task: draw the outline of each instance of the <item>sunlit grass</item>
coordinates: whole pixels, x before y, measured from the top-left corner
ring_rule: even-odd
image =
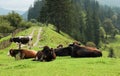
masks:
[[[20,60],[16,60],[12,57],[7,56],[7,53],[10,48],[18,48],[18,46],[14,43],[12,43],[11,46],[2,50],[0,50],[0,76],[120,76],[120,59],[118,58],[108,58],[108,51],[106,51],[106,48],[103,52],[103,57],[97,58],[71,58],[70,56],[64,57],[57,57],[54,61],[48,62],[42,62],[32,61],[32,59]],[[57,33],[54,29],[53,27],[42,27],[41,39],[38,44],[37,46],[31,48],[37,51],[40,50],[39,46],[43,46],[47,45],[53,48],[55,48],[57,45],[62,44],[65,46],[66,46],[70,43],[74,41],[73,39],[72,39],[67,35],[63,33],[62,34],[62,35]],[[34,32],[33,39],[33,43],[34,41],[35,43],[39,28],[37,27],[32,27],[28,29],[23,31],[18,34],[17,35],[17,36],[24,35],[29,35],[32,31],[33,29],[37,30]],[[120,37],[118,34],[116,38],[116,39],[109,44],[108,46],[112,46],[113,47],[115,51],[119,51],[119,47]],[[119,54],[119,52],[116,53]]]

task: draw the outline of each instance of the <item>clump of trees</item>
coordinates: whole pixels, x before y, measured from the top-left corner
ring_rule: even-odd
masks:
[[[119,13],[117,9],[106,6],[99,5],[99,3],[95,0],[37,0],[33,3],[35,4],[29,8],[28,16],[28,20],[33,19],[35,19],[39,21],[40,22],[47,24],[52,24],[57,28],[56,31],[60,33],[60,31],[66,32],[67,33],[77,40],[83,43],[84,44],[88,43],[86,42],[91,42],[95,43],[96,46],[99,46],[99,43],[102,42],[104,43],[109,38],[115,38],[116,34],[120,33],[119,32],[118,27],[120,27],[119,25],[120,21]],[[32,17],[33,16],[35,17]]]
[[[13,32],[15,32],[13,31],[20,28],[24,29],[28,28],[32,26],[39,25],[39,23],[35,20],[31,20],[28,22],[23,20],[21,16],[17,13],[13,11],[11,12],[7,15],[3,15],[5,16],[1,15],[0,18],[0,38],[1,38],[10,34]]]

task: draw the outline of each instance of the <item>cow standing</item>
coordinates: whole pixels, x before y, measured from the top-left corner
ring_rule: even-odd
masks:
[[[19,44],[19,49],[21,49],[21,44],[27,44],[31,46],[29,48],[31,49],[31,47],[32,36],[20,36],[18,37],[10,38],[10,42],[14,42]]]

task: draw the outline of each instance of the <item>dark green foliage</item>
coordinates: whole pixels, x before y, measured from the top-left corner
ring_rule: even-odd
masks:
[[[100,32],[99,37],[100,35],[100,40],[103,42],[105,42],[105,39],[106,33],[103,27],[100,27],[99,32]]]
[[[71,1],[69,0],[45,0],[45,4],[42,9],[41,12],[41,14],[39,20],[40,18],[39,22],[40,21],[47,24],[48,23],[54,24],[56,27],[58,32],[60,32],[60,30],[64,30],[65,31],[69,29],[68,27],[71,21],[71,17],[72,19],[71,14],[72,14],[71,9],[72,8]],[[67,26],[68,29],[66,29]]]
[[[33,7],[32,4],[29,8],[28,13],[28,20],[35,19],[37,20],[39,18],[41,9],[44,4],[44,1],[39,0],[35,0]]]
[[[35,23],[22,21],[19,25],[20,28],[28,28],[32,26],[36,26],[36,24]]]
[[[96,47],[96,44],[93,42],[88,42],[87,41],[86,46],[91,47]]]
[[[114,49],[110,47],[109,49],[109,53],[108,57],[112,58],[115,57],[114,50]]]
[[[40,22],[44,23],[48,25],[49,23],[54,25],[56,28],[57,32],[58,32],[62,31],[67,33],[75,39],[83,43],[84,44],[89,41],[91,41],[95,43],[97,47],[99,45],[100,41],[106,41],[105,36],[105,34],[109,35],[113,38],[115,38],[115,37],[118,32],[117,28],[115,27],[118,27],[118,24],[120,20],[120,17],[117,15],[119,14],[117,10],[116,9],[117,13],[115,13],[115,9],[113,12],[113,8],[111,8],[107,6],[99,5],[99,3],[95,0],[40,0],[42,1],[36,0],[33,7],[30,7],[29,12],[29,13],[32,13],[27,16],[29,16],[29,20],[32,19],[36,19]],[[105,19],[109,19],[112,21],[110,22]],[[37,15],[39,12],[39,15],[35,16],[35,12]],[[34,10],[38,10],[41,12],[36,11]],[[101,30],[100,27],[103,27]],[[31,17],[34,16],[36,17]],[[107,29],[108,28],[110,29]]]
[[[10,23],[10,25],[14,27],[18,27],[19,25],[18,24],[22,21],[22,17],[18,14],[13,11],[7,15],[7,19]]]
[[[86,35],[85,33],[86,36],[86,40],[87,42],[90,41],[94,42],[98,47],[98,45],[100,41],[100,38],[99,34],[100,36],[99,32],[100,34],[99,30],[100,26],[100,21],[98,16],[99,8],[99,4],[98,3],[94,1],[92,2],[88,1],[88,2],[86,6],[86,15],[87,13],[86,18],[86,33],[85,31]],[[90,7],[87,7],[88,6]],[[92,11],[91,12],[91,10],[92,10]]]
[[[1,38],[8,35],[12,33],[15,33],[13,32],[17,29],[24,28],[28,28],[32,26],[38,25],[39,24],[36,20],[32,19],[31,22],[29,22],[23,21],[21,16],[13,11],[7,15],[3,16],[0,16],[0,38]]]
[[[0,24],[0,33],[9,33],[13,31],[14,29],[14,27],[9,25],[11,24],[8,22],[3,22],[1,23]]]

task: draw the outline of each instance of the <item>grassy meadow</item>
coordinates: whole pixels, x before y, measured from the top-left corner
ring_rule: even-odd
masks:
[[[15,60],[13,57],[7,56],[7,52],[8,52],[10,48],[18,48],[18,46],[14,43],[12,43],[9,47],[4,49],[0,50],[0,76],[120,76],[120,61],[119,57],[115,58],[109,58],[107,57],[108,53],[107,51],[102,51],[103,53],[103,57],[97,58],[72,58],[68,56],[66,57],[57,57],[56,60],[49,62],[42,62],[32,61],[32,59],[19,60]],[[59,44],[63,44],[65,46],[70,43],[74,41],[75,40],[71,38],[67,35],[61,32],[61,34],[56,33],[52,27],[41,27],[42,29],[40,40],[37,46],[31,48],[35,50],[37,50],[35,51],[42,49],[38,47],[42,46],[47,45],[54,48]],[[31,34],[32,30],[35,29],[35,31],[33,35],[33,44],[36,40],[36,36],[37,38],[38,31],[40,27],[32,27],[28,29],[21,32],[16,35],[18,36],[23,35],[27,35]],[[111,41],[111,43],[107,46],[111,46],[113,47],[115,51],[119,51],[120,45],[119,47],[120,37],[119,35],[117,35],[115,41]],[[6,37],[5,39],[9,38],[10,37]],[[26,47],[25,47],[23,48],[28,48]],[[120,54],[120,53],[118,53],[116,54]],[[1,39],[0,41],[2,41]]]

